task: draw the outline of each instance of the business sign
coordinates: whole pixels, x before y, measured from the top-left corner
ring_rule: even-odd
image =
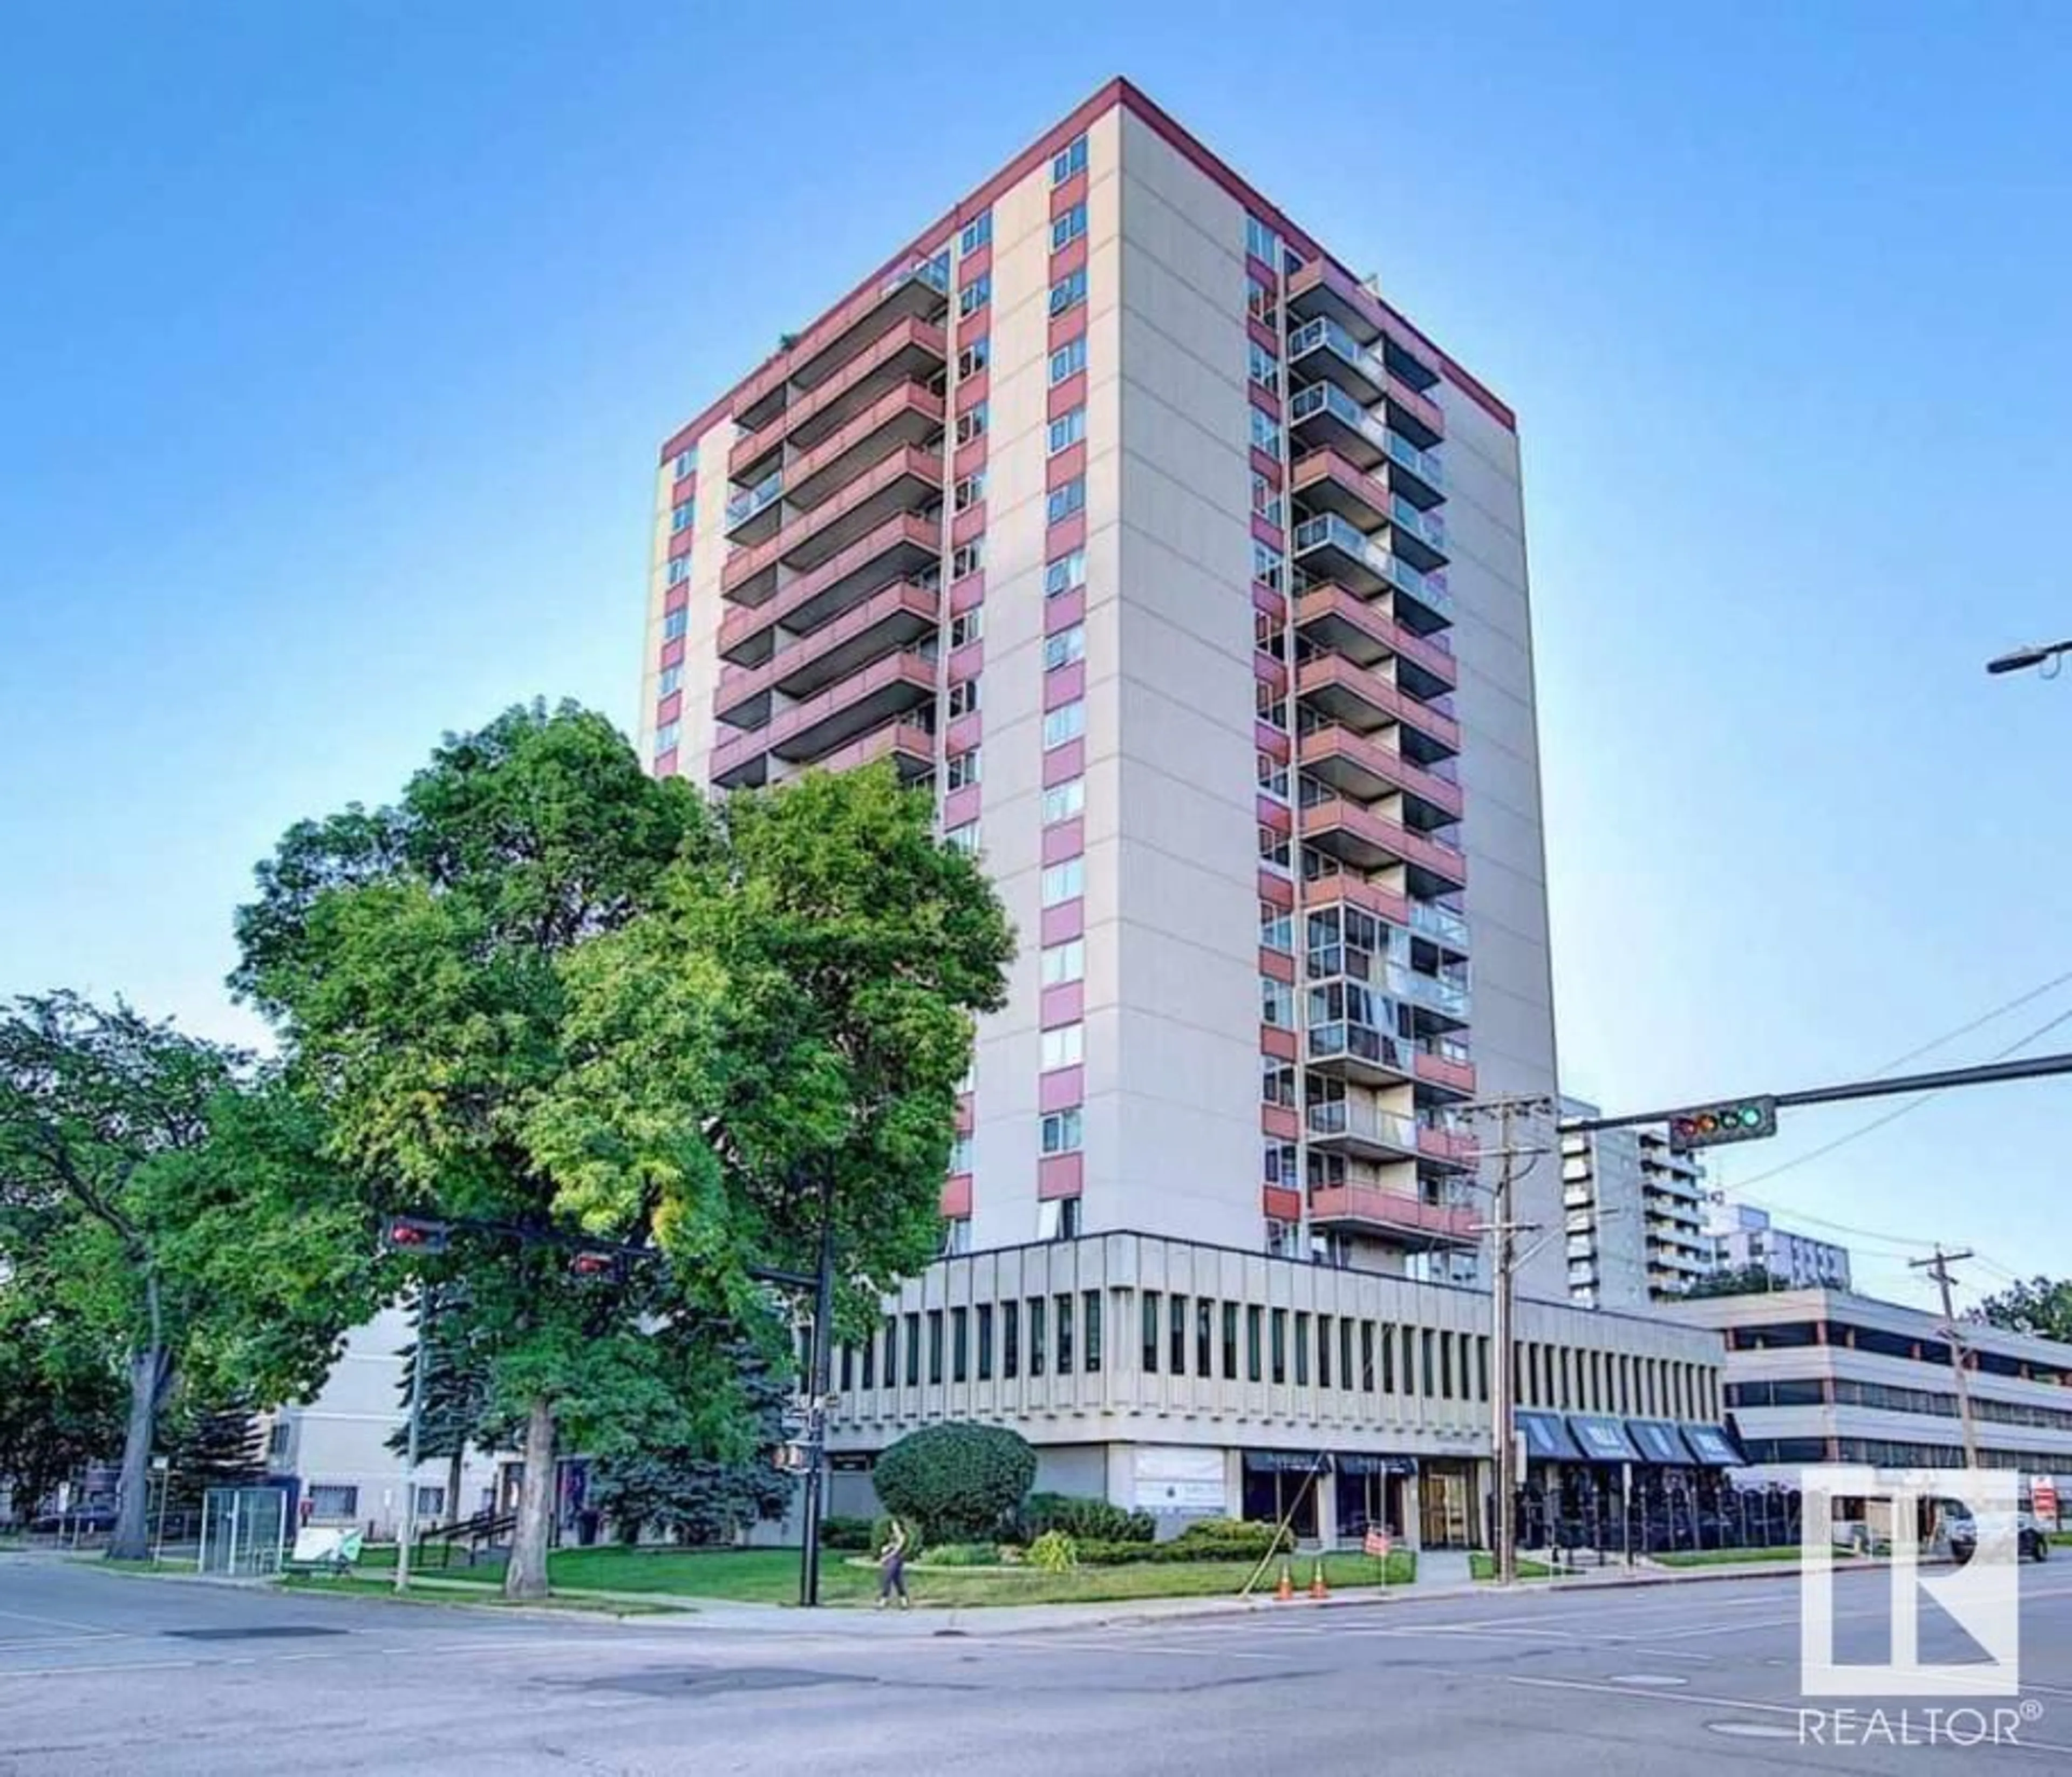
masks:
[[[1137,1508],[1157,1512],[1223,1513],[1227,1510],[1224,1458],[1220,1450],[1178,1446],[1139,1446],[1134,1454],[1133,1501]]]
[[[1392,1539],[1386,1532],[1371,1529],[1365,1535],[1363,1545],[1364,1553],[1370,1557],[1379,1560],[1386,1560],[1391,1553]]]
[[[2049,1520],[2045,1528],[2055,1528],[2059,1515],[2059,1497],[2054,1479],[2049,1477],[2037,1477],[2032,1483],[2031,1494],[2033,1514],[2039,1519]]]
[[[2017,1697],[2019,1691],[2018,1476],[2012,1470],[1885,1470],[1822,1464],[1801,1471],[1803,1516],[1800,1685],[1806,1697]],[[1836,1500],[1890,1502],[1890,1660],[1842,1664],[1835,1653],[1834,1541]],[[1925,1508],[1953,1500],[1967,1508],[1976,1528],[1976,1550],[1965,1564],[1932,1575],[1922,1571],[1919,1530]],[[1984,1660],[1926,1660],[1920,1647],[1920,1602],[1924,1594],[1968,1636]]]

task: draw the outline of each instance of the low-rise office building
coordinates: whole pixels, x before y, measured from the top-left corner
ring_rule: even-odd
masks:
[[[1791,1483],[1803,1463],[1844,1462],[1892,1467],[1964,1466],[1964,1442],[1948,1331],[1940,1315],[1838,1291],[1808,1289],[1701,1299],[1679,1306],[1677,1318],[1718,1330],[1725,1337],[1725,1406],[1750,1464],[1744,1479]],[[2061,1493],[2072,1490],[2072,1346],[1965,1322],[1959,1327],[1983,1464],[2058,1479]]]
[[[1720,1203],[1710,1207],[1705,1228],[1708,1263],[1714,1272],[1741,1272],[1760,1268],[1790,1288],[1818,1287],[1848,1293],[1852,1284],[1850,1254],[1845,1247],[1774,1224],[1768,1212],[1747,1205]]]
[[[1417,1546],[1473,1546],[1484,1541],[1491,1483],[1489,1295],[1474,1290],[1128,1232],[956,1256],[938,1263],[891,1298],[875,1337],[837,1353],[831,1510],[860,1515],[876,1508],[868,1476],[874,1455],[921,1425],[951,1419],[1009,1424],[1037,1447],[1039,1488],[1096,1496],[1170,1517],[1222,1514],[1291,1520],[1299,1536],[1326,1543],[1386,1527]],[[1519,1302],[1515,1355],[1520,1432],[1539,1458],[1577,1466],[1633,1459],[1721,1470],[1737,1456],[1720,1429],[1721,1344],[1716,1334],[1648,1316],[1627,1316],[1527,1298]],[[1670,1429],[1645,1450],[1627,1442],[1640,1424]],[[1552,1423],[1557,1442],[1536,1448],[1533,1428]]]

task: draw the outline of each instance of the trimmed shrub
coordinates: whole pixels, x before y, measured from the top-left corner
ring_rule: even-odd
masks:
[[[1000,1565],[999,1546],[990,1543],[945,1544],[931,1549],[921,1557],[919,1565],[933,1567],[976,1567]]]
[[[869,1519],[858,1516],[829,1516],[822,1520],[821,1543],[828,1549],[843,1552],[872,1552],[872,1523]]]
[[[1170,1560],[1257,1560],[1270,1553],[1285,1553],[1293,1550],[1295,1540],[1291,1530],[1281,1529],[1276,1539],[1275,1524],[1211,1517],[1191,1522],[1177,1536],[1161,1546],[1161,1558]]]
[[[968,1422],[950,1422],[923,1428],[903,1438],[882,1454],[874,1469],[874,1484],[886,1508],[929,1543],[975,1541],[989,1536],[1020,1508],[1034,1478],[1037,1458],[1030,1444],[1010,1429]]]
[[[1063,1531],[1051,1530],[1038,1537],[1027,1551],[1027,1564],[1046,1572],[1067,1571],[1078,1565],[1078,1554],[1074,1539]]]
[[[1053,1528],[1063,1531],[1079,1541],[1100,1541],[1149,1543],[1156,1537],[1155,1522],[1148,1512],[1128,1511],[1105,1499],[1043,1492],[1030,1495],[1020,1515],[1025,1534],[1032,1538]]]

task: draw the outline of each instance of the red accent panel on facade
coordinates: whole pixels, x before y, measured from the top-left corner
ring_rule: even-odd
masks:
[[[1268,265],[1248,251],[1245,259],[1245,268],[1248,276],[1272,290],[1276,286],[1279,277],[1279,269]]]
[[[1255,512],[1251,519],[1252,535],[1255,540],[1272,548],[1281,549],[1285,546],[1285,536],[1281,527],[1272,523]]]
[[[1048,599],[1046,607],[1045,631],[1046,635],[1055,634],[1083,620],[1085,612],[1085,588],[1079,587]]]
[[[1086,516],[1083,508],[1047,529],[1045,540],[1046,556],[1050,560],[1084,545],[1087,534]]]
[[[1252,407],[1278,422],[1283,416],[1283,405],[1279,395],[1265,389],[1256,381],[1248,381],[1248,396]]]
[[[1087,459],[1087,446],[1083,440],[1050,457],[1046,462],[1046,485],[1047,490],[1054,490],[1084,473]]]
[[[689,589],[686,583],[667,588],[664,611],[665,616],[687,607],[689,602]]]
[[[1291,879],[1276,872],[1262,869],[1257,873],[1256,888],[1260,900],[1280,911],[1291,911],[1294,903],[1293,888]]]
[[[1248,317],[1248,331],[1252,340],[1278,359],[1280,353],[1280,339],[1276,331],[1255,318]]]
[[[989,366],[976,371],[958,383],[954,397],[954,412],[960,416],[988,398],[989,393]]]
[[[1040,994],[1039,1024],[1042,1029],[1051,1029],[1079,1022],[1083,1012],[1083,982],[1074,981],[1044,988]]]
[[[1289,676],[1286,663],[1277,656],[1255,649],[1252,657],[1255,681],[1271,685],[1276,692],[1285,691]]]
[[[1088,237],[1083,233],[1051,254],[1049,266],[1049,277],[1053,283],[1086,266],[1088,257]]]
[[[1083,775],[1084,768],[1084,741],[1083,736],[1051,750],[1044,754],[1043,769],[1043,784],[1046,789]]]
[[[1301,1194],[1293,1189],[1268,1185],[1262,1187],[1264,1213],[1271,1219],[1283,1221],[1298,1221],[1301,1216]]]
[[[939,1202],[940,1214],[947,1219],[960,1220],[969,1217],[972,1210],[972,1178],[970,1174],[954,1175],[946,1180],[942,1189]]]
[[[1085,689],[1086,668],[1083,659],[1046,673],[1044,679],[1043,707],[1047,711],[1057,709],[1083,696]]]
[[[667,549],[667,558],[670,560],[680,559],[691,554],[694,533],[691,529],[675,533],[671,538]]]
[[[1261,1052],[1280,1060],[1292,1061],[1297,1058],[1299,1046],[1295,1031],[1263,1024],[1260,1027],[1260,1047]]]
[[[959,258],[956,264],[956,271],[960,284],[967,284],[974,278],[989,272],[993,257],[993,244],[989,241]]]
[[[1470,1093],[1475,1090],[1476,1073],[1471,1063],[1457,1062],[1420,1050],[1414,1057],[1414,1070],[1416,1078]]]
[[[1083,819],[1075,817],[1042,829],[1041,862],[1045,868],[1082,854],[1084,849]]]
[[[1038,1195],[1039,1200],[1046,1201],[1080,1196],[1083,1186],[1083,1154],[1075,1153],[1042,1157],[1038,1161]]]
[[[666,777],[676,775],[678,768],[678,751],[674,748],[656,758],[652,773],[658,777]]]
[[[1054,352],[1075,336],[1087,331],[1087,303],[1081,302],[1051,319],[1049,324],[1048,350]]]
[[[961,545],[982,533],[985,528],[985,504],[981,501],[956,516],[952,522],[951,533],[952,546]]]
[[[657,708],[656,720],[658,727],[680,717],[682,705],[682,693],[679,689],[662,699]]]
[[[959,1096],[956,1101],[953,1125],[956,1134],[965,1135],[970,1134],[975,1125],[975,1100],[973,1093],[965,1092]]]
[[[1292,755],[1292,743],[1287,734],[1262,721],[1255,721],[1255,743],[1256,750],[1268,754],[1277,763],[1286,763]]]
[[[1082,369],[1050,387],[1046,398],[1046,420],[1055,420],[1075,407],[1083,405],[1087,398],[1087,373]]]
[[[1075,204],[1085,201],[1089,185],[1089,172],[1083,169],[1062,183],[1053,187],[1050,191],[1049,215],[1053,221]]]
[[[1260,1125],[1262,1133],[1285,1141],[1298,1139],[1299,1121],[1294,1111],[1286,1107],[1269,1104],[1261,1106]]]
[[[1262,947],[1258,951],[1258,968],[1261,974],[1281,981],[1292,983],[1295,978],[1294,958],[1286,952]]]
[[[1292,831],[1293,815],[1288,804],[1262,794],[1256,796],[1256,817],[1259,825],[1276,833],[1285,835]]]
[[[985,465],[987,440],[983,434],[957,448],[952,460],[952,479],[962,479],[975,473]]]
[[[962,753],[980,745],[982,739],[982,712],[975,712],[953,721],[948,731],[945,748],[946,756]]]
[[[953,651],[950,655],[948,670],[948,682],[955,684],[976,676],[982,671],[984,664],[984,643],[982,640],[969,643]]]
[[[985,590],[985,576],[981,572],[967,577],[956,583],[950,592],[949,609],[952,615],[961,615],[983,603]]]
[[[1252,601],[1256,610],[1276,619],[1285,619],[1287,610],[1287,602],[1282,595],[1264,583],[1255,581],[1252,585]]]
[[[685,656],[686,640],[680,636],[664,644],[660,658],[660,665],[664,668],[681,664]]]
[[[1081,936],[1084,930],[1084,899],[1076,899],[1042,911],[1039,923],[1040,942],[1046,946]]]
[[[1083,1103],[1084,1067],[1076,1065],[1043,1072],[1039,1076],[1039,1109],[1045,1113],[1069,1109]]]
[[[972,784],[948,793],[944,802],[943,824],[945,830],[962,826],[979,817],[980,811],[980,786]]]
[[[1265,476],[1277,488],[1281,483],[1281,467],[1278,459],[1264,452],[1256,446],[1250,449],[1249,459],[1252,472]]]

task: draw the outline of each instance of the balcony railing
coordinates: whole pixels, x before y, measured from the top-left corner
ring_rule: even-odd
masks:
[[[1328,512],[1302,520],[1294,528],[1293,545],[1297,557],[1311,550],[1331,547],[1355,559],[1383,582],[1415,598],[1436,612],[1449,613],[1452,605],[1450,593],[1441,574],[1422,573],[1371,540],[1347,520]]]
[[[1470,948],[1468,922],[1462,915],[1438,903],[1420,900],[1410,903],[1408,924],[1412,931],[1449,948],[1465,951]]]
[[[725,520],[726,529],[731,533],[763,511],[782,496],[783,483],[782,471],[773,472],[753,487],[731,496],[726,503]]]
[[[1310,1056],[1315,1061],[1342,1057],[1397,1073],[1407,1074],[1412,1071],[1412,1047],[1401,1039],[1371,1026],[1342,1021],[1326,1021],[1312,1023],[1309,1030]]]
[[[1421,450],[1400,434],[1383,427],[1384,450],[1393,462],[1412,471],[1435,490],[1443,492],[1447,484],[1443,463],[1433,450]]]
[[[1400,495],[1393,495],[1390,502],[1389,514],[1392,524],[1406,531],[1435,551],[1444,553],[1446,548],[1446,528],[1443,517],[1436,512],[1425,512]]]
[[[1395,998],[1405,1000],[1463,1022],[1469,1017],[1470,995],[1466,987],[1408,969],[1392,965],[1385,973],[1383,991]]]
[[[1389,455],[1391,434],[1386,426],[1332,384],[1320,381],[1295,389],[1289,408],[1289,424],[1296,426],[1311,418],[1326,413],[1367,439],[1379,454]]]
[[[1478,1240],[1478,1211],[1471,1207],[1428,1203],[1405,1194],[1366,1186],[1345,1185],[1319,1187],[1310,1193],[1310,1220],[1319,1226],[1354,1225],[1411,1232],[1463,1243]]]
[[[1419,1132],[1413,1119],[1363,1102],[1338,1100],[1310,1104],[1307,1108],[1307,1124],[1311,1134],[1329,1137],[1341,1137],[1409,1154],[1417,1151]]]

